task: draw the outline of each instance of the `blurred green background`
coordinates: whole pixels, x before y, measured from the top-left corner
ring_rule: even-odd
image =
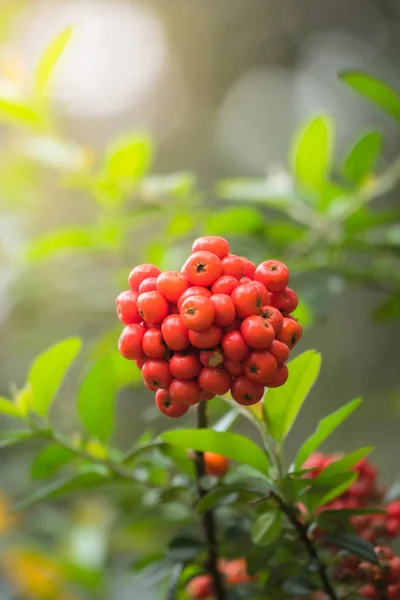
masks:
[[[117,0],[3,1],[0,10],[0,248],[0,318],[1,322],[0,377],[2,395],[22,386],[32,358],[53,343],[72,334],[84,338],[84,354],[62,389],[52,419],[65,432],[77,428],[75,396],[86,363],[115,350],[119,329],[114,311],[115,296],[126,287],[129,270],[140,261],[153,261],[165,268],[180,268],[195,236],[205,232],[228,236],[233,251],[259,262],[272,257],[286,261],[293,273],[293,284],[303,303],[298,317],[307,327],[299,349],[315,348],[323,353],[323,372],[287,444],[292,453],[321,416],[357,395],[366,398],[362,409],[329,443],[327,450],[349,450],[368,443],[377,447],[373,455],[387,481],[398,473],[399,385],[398,375],[400,212],[398,205],[399,137],[393,118],[349,89],[336,75],[343,69],[364,69],[400,90],[399,57],[400,5],[394,0],[319,1],[315,0],[123,1]],[[151,392],[130,385],[138,376],[115,356],[119,391],[116,441],[125,449],[149,424],[157,430],[170,426],[163,417],[155,417]],[[29,473],[28,459],[36,445],[2,451],[2,489],[11,497],[27,488]],[[43,53],[63,30],[66,46],[47,82]],[[373,129],[372,137],[355,169],[342,167],[355,141]],[[311,133],[296,164],[302,137],[307,128]]]

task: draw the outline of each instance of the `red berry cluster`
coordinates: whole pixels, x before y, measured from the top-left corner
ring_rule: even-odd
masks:
[[[279,387],[287,381],[288,370],[285,364],[293,347],[302,336],[302,328],[291,314],[297,307],[298,300],[295,292],[288,288],[289,270],[283,263],[271,259],[257,266],[246,258],[231,254],[227,240],[216,236],[207,236],[194,240],[191,254],[180,271],[161,272],[157,266],[148,264],[135,267],[129,275],[129,289],[118,296],[116,303],[118,319],[126,325],[119,338],[119,351],[126,359],[135,360],[142,373],[145,385],[156,393],[156,404],[163,413],[171,417],[180,417],[201,400],[208,400],[231,391],[232,397],[240,404],[251,405],[260,401],[264,393],[264,387]]]
[[[252,581],[255,578],[248,576],[246,563],[243,557],[229,561],[223,559],[219,560],[218,565],[220,571],[224,579],[225,583],[229,586],[234,586]],[[212,579],[210,575],[205,574],[203,575],[198,575],[191,580],[186,587],[186,592],[190,598],[196,600],[214,598],[213,591]]]

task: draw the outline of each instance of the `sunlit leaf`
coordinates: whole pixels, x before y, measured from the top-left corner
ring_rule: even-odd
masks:
[[[383,140],[383,136],[380,132],[370,131],[361,137],[353,147],[350,152],[345,161],[344,172],[349,180],[356,184],[360,184],[373,172],[382,150]]]
[[[146,174],[150,167],[153,156],[153,149],[151,140],[148,136],[140,134],[127,134],[111,144],[107,152],[106,162],[107,164],[107,171],[112,180],[123,183],[126,182],[134,182],[140,179]]]
[[[4,397],[0,397],[0,413],[9,416],[17,418],[21,418],[22,416],[21,412],[18,408],[15,403],[14,403],[10,400]]]
[[[356,91],[370,100],[385,110],[390,115],[400,122],[400,96],[397,91],[382,81],[365,72],[349,70],[340,72],[338,77],[346,83]]]
[[[289,377],[287,382],[283,387],[269,389],[264,399],[264,407],[266,418],[271,432],[275,439],[281,441],[286,437],[292,427],[294,422],[301,407],[317,378],[319,373],[321,362],[321,355],[313,350],[310,350],[303,353],[288,363],[289,373]]]
[[[35,359],[30,369],[28,376],[27,381],[32,387],[33,398],[32,405],[32,409],[40,415],[46,415],[51,405],[58,390],[62,383],[67,371],[79,352],[81,347],[81,340],[78,338],[69,338],[51,347]]]
[[[174,173],[166,175],[152,175],[143,180],[140,185],[140,190],[144,197],[151,199],[173,195],[177,197],[184,197],[193,191],[196,181],[194,174],[187,172],[180,173]]]
[[[78,410],[82,423],[89,434],[102,441],[107,441],[113,430],[114,424],[115,382],[113,362],[113,356],[106,356],[99,359],[93,366],[84,380],[78,394]]]
[[[70,26],[66,28],[51,41],[40,58],[35,71],[34,82],[34,90],[39,95],[43,95],[48,93],[54,69],[60,57],[68,43],[72,34],[73,28],[74,27]]]
[[[47,233],[35,239],[28,245],[26,257],[29,260],[35,260],[46,259],[62,253],[79,249],[89,249],[94,246],[94,241],[92,233],[89,229],[78,227],[69,227]]]
[[[210,235],[237,234],[250,234],[255,233],[263,229],[264,220],[259,212],[254,209],[245,207],[231,208],[222,210],[211,214],[207,217],[205,227],[206,233]]]
[[[41,119],[40,115],[31,107],[25,104],[10,99],[0,98],[0,121],[7,123],[21,125],[36,126],[40,123]]]

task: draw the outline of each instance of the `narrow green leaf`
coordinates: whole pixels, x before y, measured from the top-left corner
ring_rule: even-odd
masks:
[[[4,448],[9,446],[14,445],[27,440],[35,438],[36,436],[35,432],[20,430],[8,430],[0,432],[0,448]]]
[[[356,91],[370,100],[382,108],[395,119],[400,122],[400,96],[397,91],[382,81],[365,72],[349,70],[346,70],[339,73],[339,78],[346,83]]]
[[[34,109],[29,106],[19,102],[4,98],[0,98],[0,120],[6,123],[21,125],[37,126],[40,122],[40,116]]]
[[[0,413],[3,414],[13,417],[18,418],[22,418],[22,415],[17,406],[10,400],[4,397],[0,397]]]
[[[373,447],[365,447],[352,452],[347,454],[340,459],[332,463],[323,469],[316,479],[315,478],[316,485],[324,481],[332,476],[352,469],[355,465],[372,451]]]
[[[221,235],[229,233],[230,235],[237,234],[254,234],[263,230],[264,224],[264,220],[261,215],[257,210],[247,207],[243,207],[237,208],[233,207],[210,214],[206,219],[205,232],[210,235]]]
[[[51,41],[40,58],[35,71],[34,82],[34,90],[39,95],[43,95],[48,93],[54,69],[60,57],[68,43],[72,34],[73,28],[74,27],[70,26],[66,28]]]
[[[211,429],[184,429],[182,430],[174,430],[163,433],[160,437],[166,442],[187,449],[191,449],[203,452],[208,451],[220,454],[226,457],[251,466],[263,473],[268,473],[268,461],[266,455],[255,443],[241,435],[228,432],[217,432]]]
[[[34,460],[31,467],[31,477],[34,479],[48,478],[54,475],[58,470],[60,468],[66,464],[75,456],[73,452],[57,444],[52,444],[48,446],[37,455]]]
[[[320,487],[319,491],[315,480],[314,486],[311,490],[307,491],[304,497],[304,502],[312,513],[320,507],[325,505],[343,494],[352,484],[357,478],[357,473],[353,472],[339,473],[333,476],[331,480],[327,478],[323,481],[319,482]],[[341,482],[335,485],[328,491],[324,493],[323,488],[331,481],[338,481],[341,480]]]
[[[253,542],[258,545],[267,545],[274,541],[279,535],[281,528],[281,513],[276,510],[271,510],[259,516],[252,526],[251,534]]]
[[[354,412],[362,402],[362,398],[357,398],[321,420],[318,424],[315,433],[306,440],[299,450],[294,463],[294,469],[296,470],[301,469],[308,457],[320,446],[323,441],[328,438],[330,434]]]
[[[78,338],[69,338],[51,347],[35,359],[30,369],[28,376],[27,381],[32,387],[33,396],[32,409],[40,415],[46,416],[57,392],[62,383],[67,371],[79,352],[81,347],[81,340]]]
[[[127,182],[134,182],[142,178],[150,168],[153,156],[153,149],[151,140],[147,135],[133,134],[128,134],[112,143],[108,150],[106,159],[107,163],[107,171],[112,180],[122,183]]]
[[[373,320],[380,322],[385,322],[400,319],[400,295],[396,294],[391,296],[376,308],[373,314]]]
[[[321,355],[313,350],[310,350],[303,353],[288,363],[289,373],[289,377],[287,383],[282,387],[269,389],[264,399],[264,408],[266,419],[272,434],[276,440],[283,441],[291,429],[299,411],[302,405],[318,376],[321,363]]]
[[[200,514],[212,509],[216,507],[216,506],[227,505],[234,503],[238,499],[239,495],[237,488],[237,486],[228,486],[216,488],[210,491],[201,499],[197,505],[197,510]]]
[[[382,150],[383,140],[383,136],[380,132],[370,131],[361,137],[353,147],[350,152],[345,161],[344,168],[344,172],[349,180],[356,184],[361,184],[368,176],[372,174]]]
[[[31,241],[27,249],[26,258],[31,261],[43,260],[60,254],[81,249],[88,249],[94,247],[95,241],[90,230],[79,227],[68,227],[47,233]]]
[[[317,193],[321,192],[327,179],[328,179],[331,167],[333,148],[334,126],[332,119],[326,115],[321,115],[306,122],[296,134],[292,143],[292,168],[295,176],[300,187],[309,192]]]
[[[374,550],[374,546],[369,542],[358,536],[353,534],[342,534],[331,536],[325,540],[328,542],[334,544],[346,550],[352,554],[356,555],[371,563],[379,565],[379,562]]]
[[[343,520],[341,519],[349,520],[352,516],[365,515],[370,515],[379,514],[383,515],[387,514],[385,510],[381,509],[370,509],[356,508],[354,509],[333,509],[325,510],[319,514],[317,518],[319,522],[330,520]]]
[[[114,422],[115,381],[112,356],[105,356],[98,360],[94,365],[83,382],[78,395],[78,410],[82,423],[89,434],[104,442],[107,441],[113,430]]]

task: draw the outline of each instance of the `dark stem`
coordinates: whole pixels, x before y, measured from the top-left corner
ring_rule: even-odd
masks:
[[[216,600],[228,600],[224,586],[223,578],[218,568],[218,553],[214,515],[212,511],[205,511],[202,516],[202,523],[206,540],[208,557],[207,560],[207,569],[213,580],[213,589]],[[196,466],[198,493],[201,499],[207,492],[201,487],[201,479],[205,474],[204,454],[201,452],[196,452],[195,464]],[[197,405],[198,411],[198,419],[197,428],[207,428],[207,414],[206,409],[207,405],[207,401],[202,401]]]
[[[280,509],[286,516],[297,532],[300,540],[304,545],[310,558],[315,564],[325,592],[331,600],[338,600],[338,597],[326,573],[326,567],[320,558],[316,547],[308,535],[308,527],[299,520],[294,509],[290,506],[286,505],[282,498],[271,490],[270,497],[274,499]]]

